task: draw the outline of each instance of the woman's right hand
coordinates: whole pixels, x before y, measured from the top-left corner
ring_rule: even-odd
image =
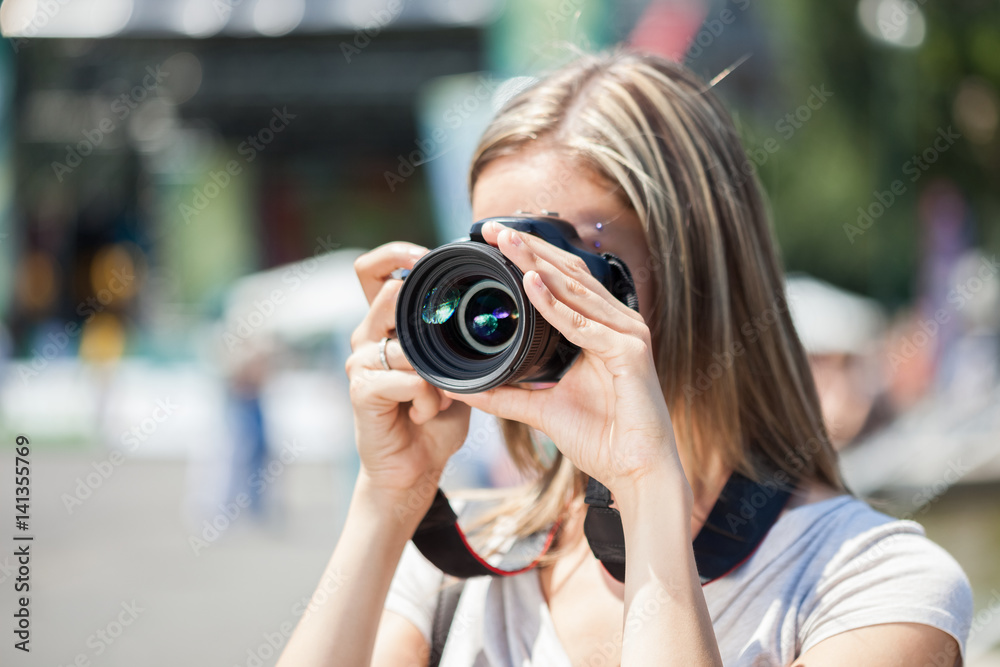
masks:
[[[428,249],[408,243],[394,242],[379,247],[359,257],[354,266],[371,309],[351,337],[352,353],[346,364],[355,423],[356,441],[363,471],[371,487],[385,493],[408,495],[419,489],[434,488],[448,459],[462,445],[468,430],[470,408],[461,402],[453,401],[418,375],[406,359],[395,335],[395,303],[403,281],[389,276],[397,268],[410,268]],[[413,509],[428,507],[434,495],[420,492],[421,497],[412,499]],[[385,348],[390,371],[381,365],[378,347],[383,337],[390,338]],[[434,485],[427,485],[429,475]]]

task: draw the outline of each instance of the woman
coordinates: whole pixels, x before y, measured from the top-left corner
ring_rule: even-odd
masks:
[[[524,288],[536,309],[584,352],[562,380],[548,389],[507,386],[473,396],[444,393],[419,379],[392,338],[380,358],[379,341],[394,333],[394,303],[402,282],[389,277],[394,268],[409,267],[427,250],[404,243],[390,243],[359,258],[356,268],[372,310],[354,335],[348,369],[362,466],[342,534],[315,597],[284,653],[281,665],[427,665],[431,624],[442,576],[406,543],[431,503],[440,472],[467,434],[470,405],[509,421],[508,444],[515,461],[539,474],[535,486],[510,498],[504,513],[510,531],[522,537],[561,520],[556,547],[540,568],[507,578],[469,580],[459,603],[441,665],[809,665],[950,665],[959,660],[971,618],[971,592],[960,567],[912,522],[893,521],[846,494],[827,438],[806,359],[785,307],[782,277],[762,198],[730,118],[709,89],[681,67],[652,56],[616,53],[577,61],[517,96],[495,117],[475,154],[470,179],[474,219],[549,209],[574,225],[584,245],[621,256],[637,280],[639,314],[618,303],[573,257],[538,239],[492,223],[483,235],[524,271]],[[795,489],[791,499],[755,553],[731,573],[702,587],[691,544],[733,472]],[[583,540],[583,488],[590,475],[610,489],[623,524],[629,566],[623,585],[609,576]],[[521,424],[550,436],[561,454],[549,462]]]

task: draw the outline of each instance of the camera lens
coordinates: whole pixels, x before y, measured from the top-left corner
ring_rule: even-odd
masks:
[[[511,343],[517,330],[518,311],[513,294],[502,284],[495,280],[483,280],[473,284],[461,299],[458,310],[460,332],[468,344],[474,349],[484,354],[494,354],[507,348]]]
[[[558,380],[580,352],[545,321],[531,305],[523,289],[521,271],[495,248],[485,243],[465,241],[442,246],[421,258],[406,278],[397,301],[397,333],[405,355],[418,374],[435,386],[460,393],[474,393],[510,382]]]
[[[436,286],[426,292],[421,309],[421,319],[425,325],[439,325],[438,336],[458,354],[494,355],[504,350],[514,341],[517,331],[518,309],[515,296],[507,286],[495,279],[484,279],[472,282],[460,277],[446,287]]]

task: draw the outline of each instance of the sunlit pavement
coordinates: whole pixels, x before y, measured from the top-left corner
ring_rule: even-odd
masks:
[[[9,666],[100,665],[110,667],[200,666],[273,664],[271,644],[283,644],[282,623],[294,623],[293,606],[312,591],[337,539],[343,512],[332,466],[299,463],[290,467],[276,485],[283,513],[262,524],[244,511],[216,538],[196,554],[188,539],[204,530],[181,516],[186,477],[184,464],[128,459],[70,514],[60,496],[73,493],[78,479],[94,472],[92,463],[106,456],[103,452],[46,454],[36,450],[32,460],[31,551],[31,653],[13,650],[14,562],[0,560],[0,615],[3,619],[0,665]],[[2,554],[11,557],[13,501],[5,503]],[[0,479],[0,497],[6,501],[14,496],[9,473]],[[7,460],[0,469],[10,471]]]

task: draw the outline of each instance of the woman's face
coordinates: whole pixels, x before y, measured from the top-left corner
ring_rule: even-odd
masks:
[[[517,211],[539,214],[545,209],[572,224],[580,238],[579,247],[590,252],[610,252],[621,258],[635,275],[639,267],[645,267],[650,256],[646,237],[636,213],[622,201],[618,188],[579,163],[551,149],[531,149],[492,161],[481,173],[472,194],[472,209],[474,221],[489,217],[513,215]],[[648,318],[652,304],[652,287],[648,279],[636,281],[641,314]]]

